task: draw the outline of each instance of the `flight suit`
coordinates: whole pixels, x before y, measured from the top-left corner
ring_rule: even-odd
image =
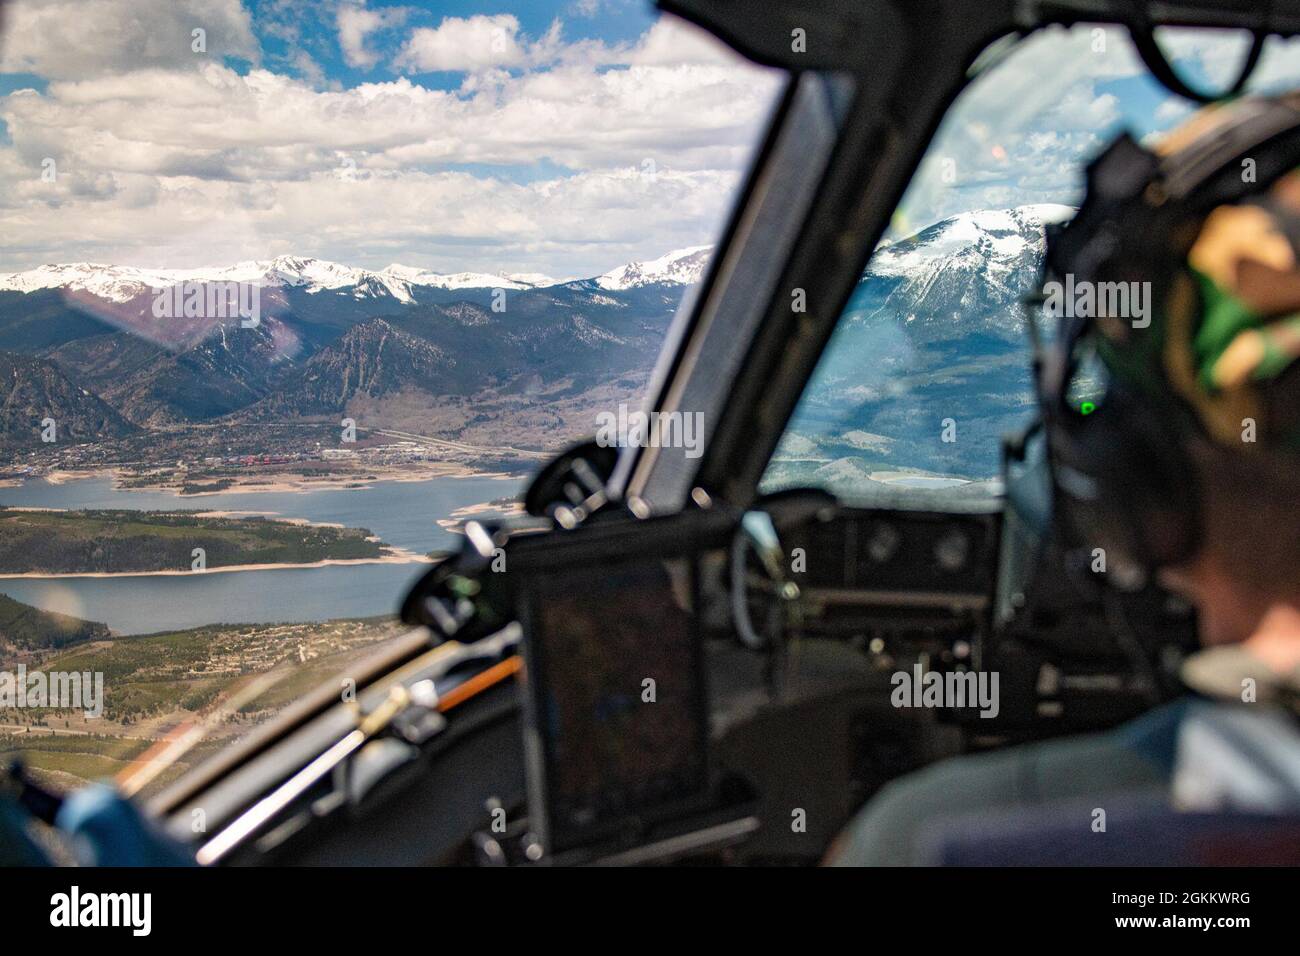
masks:
[[[1141,819],[1150,834],[1150,813],[1132,813],[1133,808],[1158,808],[1176,822],[1180,813],[1211,821],[1216,814],[1300,815],[1300,671],[1277,676],[1237,647],[1207,649],[1189,658],[1182,674],[1192,693],[1110,731],[950,759],[889,783],[867,805],[834,846],[827,861],[834,865],[925,865],[946,862],[1115,862],[1116,833],[1123,837],[1122,820]],[[1035,831],[1043,835],[1035,852],[1009,857],[996,853],[999,831],[1008,843]],[[952,851],[972,831],[982,831],[987,853]],[[1142,848],[1123,844],[1126,862],[1142,862]],[[1053,860],[1054,842],[1065,859]]]

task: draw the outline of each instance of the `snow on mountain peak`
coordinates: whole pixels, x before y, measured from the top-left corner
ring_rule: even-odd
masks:
[[[1018,262],[1027,253],[1041,255],[1046,225],[1066,220],[1074,214],[1074,207],[1057,204],[1044,203],[1020,206],[1007,209],[983,209],[959,214],[932,224],[912,235],[881,246],[870,261],[868,273],[878,275],[901,275],[914,274],[940,259],[962,253],[981,254],[993,265]]]
[[[514,290],[545,287],[556,284],[555,280],[541,273],[493,274],[474,272],[443,274],[395,263],[388,266],[378,274],[392,277],[412,285],[436,287],[446,289],[475,288],[498,288]]]
[[[528,273],[512,273],[505,275],[508,279],[537,288],[547,287],[571,280],[558,280],[542,273],[526,272]]]
[[[412,287],[427,286],[445,289],[496,288],[520,290],[556,284],[549,277],[534,273],[512,275],[465,272],[444,275],[417,268],[394,264],[377,272],[310,257],[282,255],[269,260],[247,260],[230,266],[189,269],[156,269],[88,263],[50,264],[0,277],[0,291],[9,290],[25,293],[57,288],[86,293],[113,303],[124,303],[159,288],[166,288],[185,282],[241,282],[266,287],[289,287],[301,289],[309,294],[324,291],[350,291],[356,299],[389,295],[406,304],[415,301]]]
[[[83,263],[41,266],[35,269],[0,277],[0,289],[27,292],[53,288],[83,291],[110,302],[123,303],[156,289],[167,288],[186,282],[238,282],[270,287],[302,287],[308,292],[362,286],[375,275],[371,273],[325,260],[285,255],[271,260],[239,262],[231,266],[190,269],[156,269]]]
[[[230,266],[187,269],[155,269],[87,263],[50,264],[0,277],[0,289],[24,292],[58,288],[81,292],[115,303],[125,303],[158,288],[167,288],[183,282],[241,282],[267,287],[294,287],[310,294],[325,291],[349,291],[356,299],[389,295],[406,304],[416,301],[416,288],[529,290],[545,288],[576,280],[558,280],[540,273],[440,272],[394,263],[377,272],[312,257],[281,255],[272,259],[242,261]],[[593,280],[604,289],[626,289],[658,282],[683,286],[700,280],[711,246],[699,246],[674,251],[653,260],[630,263]]]
[[[639,262],[632,262],[597,277],[595,281],[600,288],[608,290],[623,290],[657,283],[687,285],[700,281],[712,251],[713,245],[702,245],[675,250],[656,259]]]
[[[417,288],[522,290],[546,288],[576,280],[558,280],[539,273],[504,273],[460,272],[446,274],[394,263],[377,272],[316,258],[284,254],[268,260],[243,261],[230,266],[189,269],[156,269],[88,263],[46,264],[30,270],[0,276],[0,291],[11,290],[25,293],[54,288],[82,291],[108,301],[122,304],[150,291],[184,282],[245,282],[267,287],[294,287],[309,293],[327,291],[350,292],[354,298],[391,296],[404,304],[415,302]],[[993,265],[1010,264],[1042,251],[1044,225],[1068,219],[1075,211],[1071,206],[1043,203],[1004,209],[986,209],[963,213],[935,223],[906,238],[881,244],[871,262],[869,274],[898,276],[914,274],[951,255],[983,255]],[[700,245],[673,250],[655,259],[631,262],[589,280],[602,290],[619,291],[655,284],[688,285],[700,282],[714,246]]]

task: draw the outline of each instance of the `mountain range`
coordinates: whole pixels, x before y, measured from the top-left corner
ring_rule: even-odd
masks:
[[[546,449],[593,431],[597,412],[640,397],[684,288],[701,280],[712,247],[695,246],[584,279],[556,280],[534,274],[442,273],[397,264],[375,271],[293,255],[208,269],[158,270],[81,263],[52,265],[0,277],[0,451],[12,457],[41,447],[39,421],[52,416],[72,442],[115,438],[195,425],[337,420],[346,414],[364,425],[400,429],[486,448]],[[876,250],[788,431],[772,470],[778,482],[836,482],[890,466],[983,478],[996,472],[997,435],[1024,418],[1030,404],[1020,298],[1034,286],[1042,260],[1044,225],[1068,215],[1069,208],[1043,205],[979,211],[951,217]],[[252,283],[260,293],[258,321],[154,316],[155,290],[222,282]],[[958,423],[958,441],[939,442],[940,422],[950,417]]]
[[[572,284],[579,280],[559,280],[537,273],[495,273],[464,272],[445,274],[398,264],[374,271],[308,257],[286,255],[267,260],[241,262],[231,266],[190,269],[156,269],[88,263],[48,264],[29,270],[0,276],[0,291],[32,292],[49,289],[83,292],[103,301],[125,303],[153,289],[167,288],[183,282],[200,283],[230,282],[253,283],[265,288],[295,288],[311,294],[324,291],[344,292],[358,299],[390,297],[404,303],[415,303],[423,290],[498,289],[514,290],[539,289]],[[653,260],[630,263],[588,280],[603,289],[619,291],[651,284],[689,284],[698,281],[712,246],[704,245],[673,251]]]
[[[592,429],[597,405],[632,400],[644,383],[684,287],[700,280],[710,247],[692,247],[586,279],[555,281],[539,275],[443,274],[394,264],[378,272],[310,258],[288,256],[209,269],[158,270],[79,263],[48,266],[0,277],[0,448],[11,455],[41,448],[39,422],[53,417],[69,441],[112,439],[136,431],[207,423],[355,418],[360,424],[394,427],[490,447],[544,448]],[[178,314],[172,306],[219,283],[246,283],[258,292],[255,322],[229,311],[214,317]]]

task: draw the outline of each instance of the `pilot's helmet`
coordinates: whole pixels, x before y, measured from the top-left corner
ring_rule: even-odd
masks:
[[[1134,231],[1153,223],[1161,227],[1129,238],[1147,246],[1145,263],[1166,255],[1169,271],[1156,270],[1149,328],[1134,328],[1138,323],[1105,317],[1098,322],[1098,351],[1109,371],[1158,401],[1173,401],[1219,446],[1248,453],[1268,449],[1300,453],[1300,93],[1283,97],[1243,99],[1202,109],[1185,123],[1158,141],[1154,151],[1164,172],[1145,188],[1145,203],[1156,214],[1132,221]],[[1160,216],[1159,205],[1178,205],[1178,211]],[[1207,176],[1196,168],[1217,166],[1221,171]],[[1161,189],[1181,190],[1186,195],[1161,196]]]
[[[1049,234],[1044,290],[1059,322],[1042,368],[1040,388],[1051,448],[1058,504],[1077,546],[1112,548],[1126,566],[1149,570],[1180,564],[1204,544],[1203,499],[1191,453],[1199,448],[1229,451],[1227,461],[1265,476],[1274,488],[1273,476],[1300,471],[1300,94],[1277,97],[1247,97],[1203,109],[1151,150],[1123,135],[1089,166],[1085,201],[1071,222]]]

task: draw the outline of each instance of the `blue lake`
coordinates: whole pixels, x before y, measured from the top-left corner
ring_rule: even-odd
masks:
[[[413,563],[215,573],[206,575],[0,580],[0,592],[30,605],[105,623],[123,635],[219,623],[297,622],[394,613],[407,587],[429,567]],[[317,490],[302,492],[235,492],[184,498],[168,493],[113,490],[111,478],[93,478],[54,485],[39,479],[14,488],[0,488],[0,504],[21,507],[245,511],[367,528],[387,543],[420,553],[457,546],[457,537],[436,524],[457,509],[519,494],[523,483],[519,478],[443,477],[416,482],[377,482],[365,488]]]

